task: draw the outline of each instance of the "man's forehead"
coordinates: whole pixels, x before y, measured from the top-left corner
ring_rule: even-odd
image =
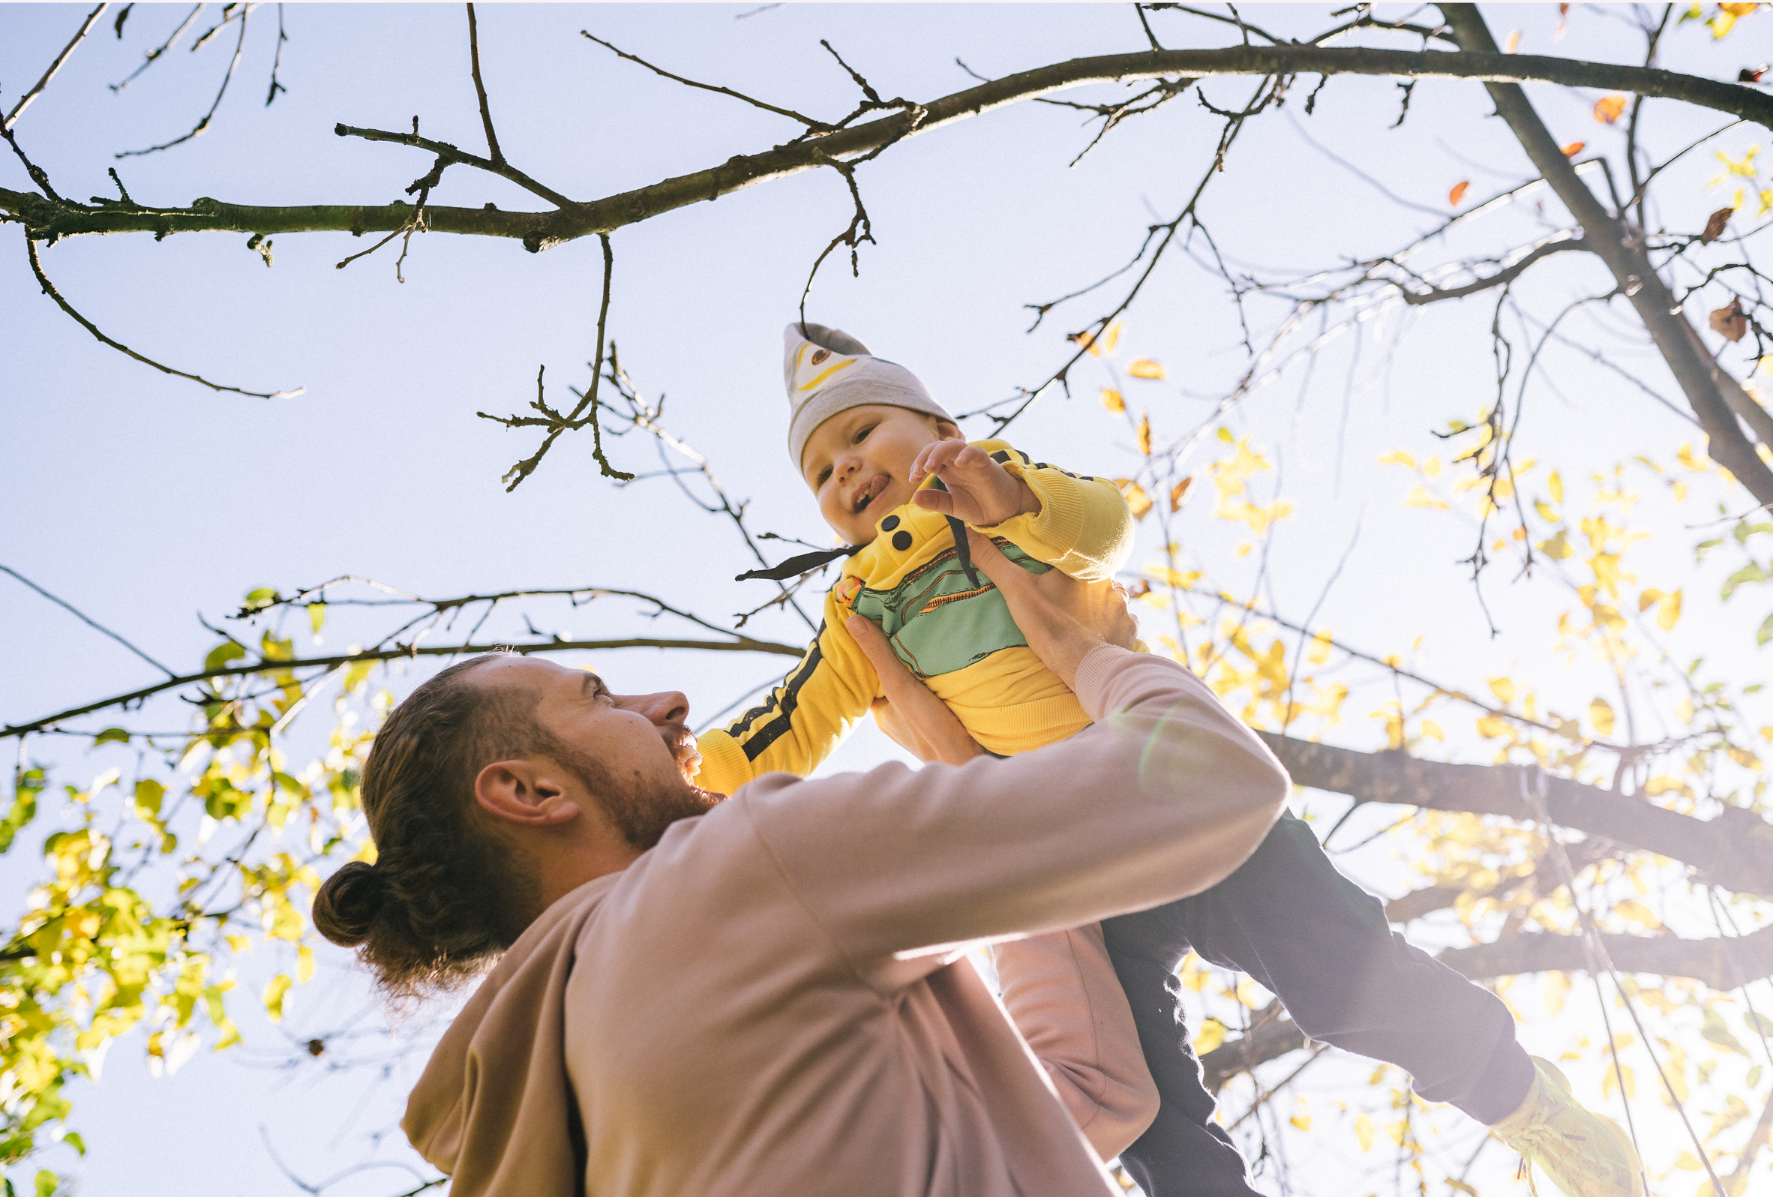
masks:
[[[599,679],[596,674],[587,669],[574,668],[549,661],[526,657],[501,657],[476,672],[489,682],[518,683],[536,686],[578,689],[582,686],[595,685]]]

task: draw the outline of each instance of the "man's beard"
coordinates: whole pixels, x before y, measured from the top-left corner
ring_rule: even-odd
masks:
[[[596,799],[622,838],[637,851],[647,851],[658,843],[670,825],[682,819],[700,816],[724,799],[678,778],[656,783],[633,774],[619,781],[603,763],[563,744],[556,744],[551,751],[578,779]]]

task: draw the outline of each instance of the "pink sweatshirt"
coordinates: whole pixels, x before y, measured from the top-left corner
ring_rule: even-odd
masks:
[[[1253,851],[1281,810],[1290,785],[1282,767],[1194,676],[1172,661],[1103,646],[1078,669],[1077,696],[1096,724],[1067,741],[1013,757],[911,771],[900,765],[812,781],[775,773],[753,781],[705,816],[680,822],[628,869],[587,883],[552,905],[505,955],[444,1036],[410,1099],[404,1128],[422,1155],[454,1178],[453,1197],[724,1197],[730,1195],[885,1197],[1104,1197],[1118,1192],[1028,1047],[958,946],[985,938],[1056,931],[1193,894],[1222,880]]]

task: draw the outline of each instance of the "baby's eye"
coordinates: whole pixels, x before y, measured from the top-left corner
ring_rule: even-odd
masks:
[[[876,425],[867,425],[858,430],[853,439],[853,443],[861,443],[874,429]]]
[[[826,467],[817,474],[816,487],[822,487],[826,481],[830,478],[832,471],[830,467]]]

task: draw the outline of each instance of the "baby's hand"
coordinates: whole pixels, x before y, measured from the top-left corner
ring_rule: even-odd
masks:
[[[917,491],[913,500],[918,506],[957,518],[974,527],[993,527],[1019,514],[1040,512],[1041,504],[1027,484],[1007,471],[983,450],[959,440],[941,440],[925,448],[913,462],[908,480],[915,488],[933,473],[947,486],[947,492],[931,488]]]

